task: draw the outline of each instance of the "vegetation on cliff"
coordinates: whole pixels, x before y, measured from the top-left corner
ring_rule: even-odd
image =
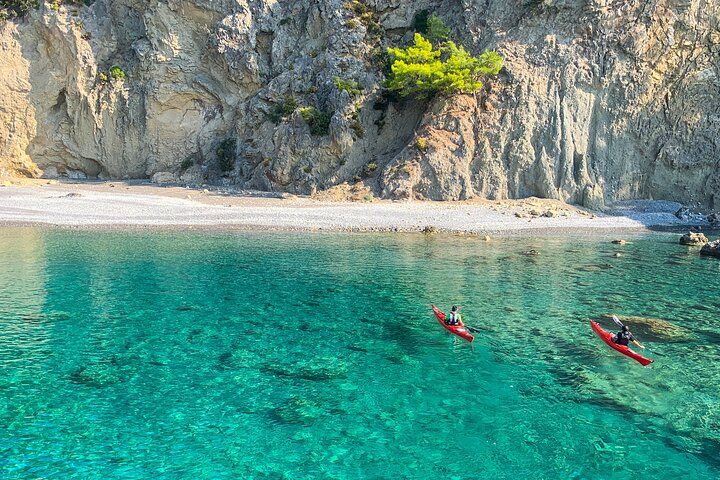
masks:
[[[413,45],[406,48],[387,48],[391,61],[390,74],[385,86],[390,90],[398,92],[402,96],[415,95],[419,97],[428,98],[438,95],[447,95],[458,92],[467,93],[479,90],[483,85],[480,77],[498,74],[502,67],[503,59],[496,51],[486,51],[478,57],[474,57],[461,46],[448,39],[435,46],[420,33],[415,33]]]
[[[37,0],[0,0],[0,21],[2,21],[17,17],[22,17],[28,14],[33,8],[38,8],[41,2]],[[50,9],[57,10],[61,4],[79,5],[90,5],[94,3],[94,0],[52,0],[48,2]]]
[[[21,17],[27,14],[32,8],[37,8],[38,4],[37,0],[0,0],[0,21],[15,17]]]

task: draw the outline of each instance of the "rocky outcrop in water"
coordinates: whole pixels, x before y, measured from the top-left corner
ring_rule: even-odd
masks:
[[[236,0],[170,0],[158,2],[96,0],[91,6],[61,6],[57,11],[44,4],[25,19],[0,24],[0,174],[114,178],[160,178],[195,183],[216,182],[269,190],[308,193],[346,182],[366,184],[377,196],[438,199],[548,197],[601,209],[606,201],[639,197],[666,198],[716,209],[720,203],[719,99],[720,3],[697,0],[563,0],[510,3],[497,0],[426,1],[374,0],[360,1],[334,0],[283,2]],[[380,94],[383,79],[381,54],[387,46],[404,44],[412,37],[414,16],[423,9],[438,14],[452,29],[452,36],[476,54],[493,47],[505,57],[506,68],[478,94],[436,99],[428,104],[410,100],[391,102]],[[301,114],[315,113],[318,122],[311,127]],[[339,87],[337,79],[357,83],[357,89]]]
[[[718,240],[712,241],[704,245],[701,250],[699,254],[706,256],[712,256],[720,258],[720,239]]]
[[[679,243],[683,245],[694,246],[701,246],[707,244],[708,240],[703,233],[688,232],[680,238]]]

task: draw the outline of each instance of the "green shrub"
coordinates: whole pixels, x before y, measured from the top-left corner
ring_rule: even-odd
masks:
[[[376,163],[374,162],[369,162],[366,167],[369,173],[370,172],[374,172],[377,168],[378,167]]]
[[[349,126],[354,132],[357,137],[357,138],[362,139],[364,136],[364,129],[361,123],[357,120],[352,120],[354,121],[351,121]]]
[[[0,20],[7,20],[16,17],[22,17],[28,14],[33,8],[37,8],[39,3],[35,0],[0,0]]]
[[[358,95],[362,93],[362,88],[358,82],[353,80],[345,80],[340,78],[336,76],[334,79],[334,83],[337,89],[347,91],[351,95]]]
[[[361,107],[356,105],[355,109],[352,113],[350,117],[351,121],[349,125],[352,130],[354,131],[357,138],[362,139],[364,136],[364,129],[359,119],[361,111]]]
[[[368,34],[376,39],[379,38],[382,33],[382,28],[380,24],[378,15],[371,7],[359,0],[350,0],[344,4],[344,7],[360,17],[360,21],[365,25]]]
[[[107,82],[110,80],[106,72],[100,71],[98,74],[99,79],[103,82]]]
[[[457,92],[467,93],[479,90],[483,85],[478,77],[497,74],[502,67],[502,58],[496,51],[486,51],[478,58],[472,56],[462,47],[449,40],[438,49],[433,47],[432,43],[417,32],[414,38],[414,45],[406,48],[388,48],[388,52],[391,57],[391,73],[385,85],[389,90],[397,92],[402,96],[415,95],[421,98],[429,98],[438,94],[447,95]]]
[[[421,10],[414,15],[413,27],[416,32],[423,34],[426,38],[432,42],[447,40],[450,32],[450,28],[446,27],[443,21],[438,16],[429,14],[428,10]]]
[[[427,39],[434,43],[437,42],[442,42],[447,40],[450,32],[450,28],[445,26],[444,22],[436,15],[431,15],[427,20]]]
[[[236,148],[236,143],[235,139],[226,139],[220,144],[216,150],[216,154],[219,168],[223,172],[228,172],[234,168]]]
[[[116,80],[121,81],[125,80],[126,76],[125,72],[118,66],[114,66],[110,68],[109,72],[111,77]]]
[[[275,104],[268,115],[269,119],[276,124],[280,123],[283,119],[290,115],[297,109],[298,105],[297,101],[293,97],[288,95],[283,98],[280,102]]]
[[[357,28],[358,26],[358,22],[352,18],[345,23],[345,25],[348,29],[353,30]]]
[[[416,140],[415,145],[417,149],[421,152],[426,152],[427,148],[427,142],[425,138],[423,137],[418,137]]]
[[[359,0],[351,0],[346,2],[344,6],[348,9],[354,12],[355,14],[360,15],[366,14],[372,12],[369,6]]]
[[[331,116],[324,112],[320,111],[312,106],[307,107],[303,107],[299,110],[304,119],[309,126],[312,135],[327,135],[329,132],[329,128]]]
[[[181,166],[181,170],[185,171],[186,170],[193,166],[194,162],[193,158],[191,157],[187,157],[182,161]]]

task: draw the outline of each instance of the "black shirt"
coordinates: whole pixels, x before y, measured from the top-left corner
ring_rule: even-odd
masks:
[[[627,346],[632,341],[636,341],[634,336],[629,332],[625,332],[621,331],[616,336],[615,335],[614,342],[618,344]]]

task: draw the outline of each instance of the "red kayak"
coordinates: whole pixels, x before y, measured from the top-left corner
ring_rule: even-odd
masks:
[[[439,309],[435,305],[431,305],[434,313],[437,318],[438,322],[448,331],[470,342],[474,341],[474,336],[470,334],[462,324],[458,325],[449,325],[445,323],[446,315]]]
[[[652,360],[644,357],[626,346],[614,343],[612,339],[613,334],[604,330],[595,322],[591,320],[590,324],[593,331],[608,345],[619,352],[639,362],[644,366],[651,364]]]

